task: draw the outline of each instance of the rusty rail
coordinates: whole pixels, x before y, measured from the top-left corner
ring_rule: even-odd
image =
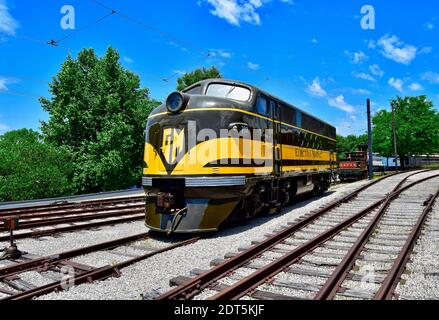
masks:
[[[130,217],[126,217],[118,219],[107,220],[96,222],[88,223],[77,225],[62,227],[44,230],[24,232],[20,233],[14,234],[14,239],[21,239],[33,237],[39,237],[56,234],[56,233],[67,232],[85,229],[111,225],[132,222],[137,221],[144,220],[144,214],[138,215]],[[0,236],[0,242],[9,240],[9,236]]]
[[[120,270],[133,264],[141,261],[158,254],[175,249],[176,248],[191,244],[199,240],[199,238],[195,238],[188,240],[146,254],[114,265],[109,265],[86,272],[85,272],[74,278],[74,286],[84,283],[105,279],[114,275],[119,275]],[[62,281],[57,281],[46,285],[30,290],[2,299],[3,300],[25,300],[30,299],[56,291],[61,291],[65,290],[65,286]]]
[[[139,234],[114,240],[97,244],[90,246],[82,248],[72,250],[40,258],[11,265],[6,267],[0,268],[0,281],[9,276],[27,271],[33,270],[42,266],[52,265],[58,263],[63,260],[69,259],[94,252],[104,250],[106,250],[129,243],[140,240],[145,239],[149,237],[148,232]]]
[[[341,284],[345,279],[353,265],[370,238],[371,235],[374,231],[384,215],[392,200],[408,189],[420,183],[434,178],[439,177],[439,174],[438,174],[414,182],[402,188],[400,188],[403,182],[398,185],[395,191],[388,196],[383,205],[375,216],[362,233],[358,239],[348,252],[342,261],[337,267],[323,286],[316,295],[314,299],[318,300],[331,299],[335,296]]]
[[[402,250],[395,261],[389,273],[380,287],[374,298],[376,300],[390,300],[393,298],[393,294],[399,282],[401,276],[404,271],[405,267],[414,247],[424,225],[428,215],[431,211],[435,202],[439,196],[439,189],[434,196],[429,200],[427,205],[424,209],[415,226],[405,244]]]
[[[72,217],[66,217],[47,219],[37,219],[29,221],[21,220],[20,218],[20,223],[15,230],[19,230],[36,228],[57,225],[62,224],[66,224],[78,222],[84,222],[92,220],[106,219],[144,213],[144,208],[134,209],[129,208],[127,209],[122,208],[115,210],[109,210],[102,213],[95,214],[89,215],[80,215]],[[0,224],[0,228],[4,225]]]
[[[19,208],[0,209],[0,217],[5,216],[15,215],[36,213],[43,212],[50,212],[63,210],[70,209],[80,209],[97,206],[107,206],[117,204],[129,203],[141,201],[146,198],[143,196],[136,196],[134,197],[130,197],[116,198],[100,200],[95,200],[79,202],[70,202],[57,204],[56,203]]]
[[[39,213],[31,213],[23,212],[19,214],[13,215],[15,214],[0,216],[0,218],[7,216],[15,216],[19,217],[20,221],[44,218],[61,217],[91,214],[98,212],[109,211],[113,210],[128,209],[144,208],[145,205],[144,202],[137,202],[122,203],[118,203],[124,206],[101,206],[87,207],[89,206],[81,207],[77,207],[70,209],[54,210],[46,211]]]
[[[259,255],[263,252],[283,241],[295,232],[307,226],[324,214],[340,205],[349,201],[355,197],[360,193],[386,178],[394,177],[397,174],[393,174],[378,180],[373,181],[358,189],[343,198],[333,202],[297,223],[293,225],[236,256],[213,268],[206,273],[202,274],[167,292],[156,298],[156,300],[167,300],[188,299],[192,298],[209,286],[225,276],[230,272],[242,266]]]

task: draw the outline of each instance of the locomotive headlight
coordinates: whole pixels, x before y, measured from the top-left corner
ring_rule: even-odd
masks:
[[[186,95],[179,92],[174,92],[169,95],[166,102],[166,106],[169,112],[173,113],[177,113],[185,108],[189,99],[190,98]]]

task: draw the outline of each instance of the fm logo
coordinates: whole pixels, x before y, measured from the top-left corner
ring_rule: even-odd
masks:
[[[184,156],[185,152],[185,129],[169,128],[165,128],[163,131],[162,152],[167,163],[171,165],[175,165]]]

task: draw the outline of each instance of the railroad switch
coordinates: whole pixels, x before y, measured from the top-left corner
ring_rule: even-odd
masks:
[[[4,253],[3,254],[0,258],[0,260],[11,259],[17,259],[21,257],[23,253],[19,250],[15,242],[14,243],[13,230],[19,225],[19,221],[18,217],[12,216],[14,217],[7,217],[3,219],[3,227],[5,231],[9,231],[10,233],[10,245],[9,247],[4,249]]]

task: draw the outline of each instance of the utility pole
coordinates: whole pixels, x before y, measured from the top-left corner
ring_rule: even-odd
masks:
[[[395,170],[398,171],[398,158],[397,147],[396,128],[395,109],[394,102],[391,103],[392,110],[392,114],[393,130],[394,149],[395,165]]]
[[[367,99],[367,111],[368,131],[368,140],[369,160],[369,171],[368,169],[369,180],[373,180],[373,153],[372,138],[372,134],[371,115],[371,103],[370,99]]]

